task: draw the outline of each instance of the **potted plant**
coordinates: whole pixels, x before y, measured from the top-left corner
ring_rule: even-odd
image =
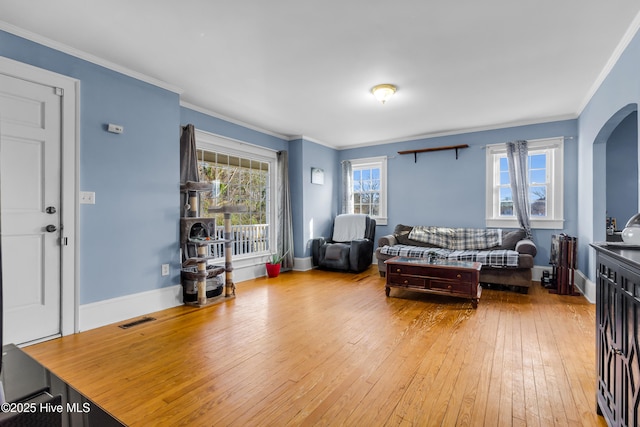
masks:
[[[276,253],[272,254],[270,260],[266,262],[267,275],[269,278],[278,276],[281,268],[281,263],[288,251],[281,255]]]

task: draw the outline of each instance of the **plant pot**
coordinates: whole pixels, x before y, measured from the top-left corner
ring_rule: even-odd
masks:
[[[281,266],[280,264],[276,264],[266,263],[267,276],[270,278],[279,276]]]

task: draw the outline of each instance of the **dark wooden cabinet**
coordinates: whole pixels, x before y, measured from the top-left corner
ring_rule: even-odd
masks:
[[[597,399],[598,412],[604,416],[610,426],[634,427],[640,425],[640,255],[640,250],[633,250],[610,247],[605,245],[593,244],[597,252],[596,305]]]

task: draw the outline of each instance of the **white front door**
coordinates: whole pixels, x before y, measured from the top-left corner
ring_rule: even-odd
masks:
[[[60,235],[61,189],[61,99],[59,89],[0,74],[0,192],[4,318],[3,343],[25,343],[61,334],[61,256]]]

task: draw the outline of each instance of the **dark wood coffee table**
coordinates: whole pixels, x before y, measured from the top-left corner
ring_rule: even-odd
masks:
[[[473,308],[476,308],[481,295],[482,289],[479,283],[479,275],[482,264],[477,262],[472,262],[445,260],[431,260],[424,258],[395,257],[386,261],[386,280],[385,293],[388,298],[391,287],[400,288],[412,291],[427,293],[446,295],[471,299]]]

